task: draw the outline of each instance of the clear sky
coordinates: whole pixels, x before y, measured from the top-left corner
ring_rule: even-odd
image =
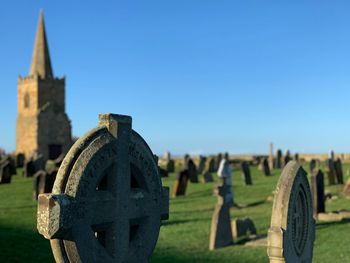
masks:
[[[103,1],[31,1],[7,0],[0,3],[0,145],[9,151],[15,150],[16,94],[18,75],[28,75],[39,12],[43,8],[53,68],[56,76],[66,75],[66,110],[72,122],[74,136],[79,136],[96,126],[98,113],[109,112],[132,115],[133,126],[146,140],[155,153],[160,154],[167,150],[177,154],[189,153],[212,153],[223,151],[234,153],[267,153],[270,141],[277,147],[302,152],[328,152],[331,148],[339,152],[350,152],[350,128],[348,103],[350,99],[350,1],[313,0],[305,1],[234,0],[220,1],[193,0]]]

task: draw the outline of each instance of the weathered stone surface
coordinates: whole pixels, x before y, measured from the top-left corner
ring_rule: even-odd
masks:
[[[278,182],[276,189],[276,194],[274,200],[271,219],[271,226],[268,232],[268,247],[267,252],[271,263],[283,262],[288,263],[311,263],[313,254],[313,246],[315,238],[315,221],[313,217],[312,201],[310,189],[306,173],[296,161],[290,161],[283,170]]]
[[[252,180],[249,166],[248,162],[244,161],[241,164],[241,166],[242,176],[246,185],[251,185],[253,184]]]
[[[209,244],[209,249],[212,250],[223,247],[228,246],[233,244],[233,240],[231,227],[230,210],[230,204],[224,201],[227,194],[228,186],[219,186],[217,189],[218,197],[218,201],[215,208],[212,218],[211,224],[211,228]]]
[[[234,242],[236,242],[243,239],[248,239],[255,238],[257,234],[256,228],[253,221],[249,218],[246,218],[242,219],[236,219],[231,222],[232,231],[233,237]]]
[[[325,204],[324,183],[324,176],[322,171],[314,169],[311,175],[310,181],[311,181],[312,200],[313,202],[313,214],[315,219],[317,219],[319,213],[324,213],[325,211]]]
[[[167,219],[169,211],[169,193],[168,188],[163,188],[159,174],[157,163],[149,147],[139,134],[131,130],[131,118],[127,116],[108,114],[101,114],[98,128],[92,130],[78,140],[72,147],[61,165],[51,194],[39,195],[38,210],[38,232],[50,240],[56,262],[95,262],[99,263],[126,262],[148,262],[157,241],[162,219]]]

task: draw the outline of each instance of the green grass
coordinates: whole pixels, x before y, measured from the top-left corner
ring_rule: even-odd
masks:
[[[187,196],[170,200],[170,218],[162,227],[158,242],[151,261],[155,263],[186,262],[240,262],[268,262],[265,247],[246,247],[242,245],[236,245],[213,251],[208,250],[210,228],[212,213],[217,199],[212,195],[212,190],[216,183],[208,184],[189,184]],[[49,242],[36,232],[36,202],[32,200],[32,179],[23,178],[16,175],[10,185],[0,185],[0,262],[54,262],[51,252]],[[265,177],[255,167],[251,167],[254,186],[244,186],[241,174],[236,168],[234,172],[234,184],[235,200],[241,204],[252,204],[249,207],[231,211],[231,219],[248,216],[253,219],[259,234],[266,234],[270,223],[272,202],[264,202],[274,189],[281,171],[277,170],[273,171],[273,176]],[[320,263],[339,262],[350,262],[347,251],[350,241],[349,229],[350,222],[322,223],[318,222],[316,228],[316,240],[314,250],[314,262]],[[327,201],[326,205],[327,211],[350,208],[350,201],[340,196],[339,200]],[[169,178],[163,180],[164,185],[172,187],[176,174],[171,174]],[[333,186],[326,189],[333,193],[340,193],[343,186]],[[344,166],[344,173],[348,167],[348,166]]]

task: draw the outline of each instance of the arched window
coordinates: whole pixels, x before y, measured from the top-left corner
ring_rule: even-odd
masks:
[[[24,98],[24,108],[29,108],[30,104],[30,97],[28,93],[25,93]]]

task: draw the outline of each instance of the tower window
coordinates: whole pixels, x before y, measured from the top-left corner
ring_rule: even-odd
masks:
[[[24,98],[24,108],[29,108],[30,104],[30,97],[28,93],[25,93]]]

